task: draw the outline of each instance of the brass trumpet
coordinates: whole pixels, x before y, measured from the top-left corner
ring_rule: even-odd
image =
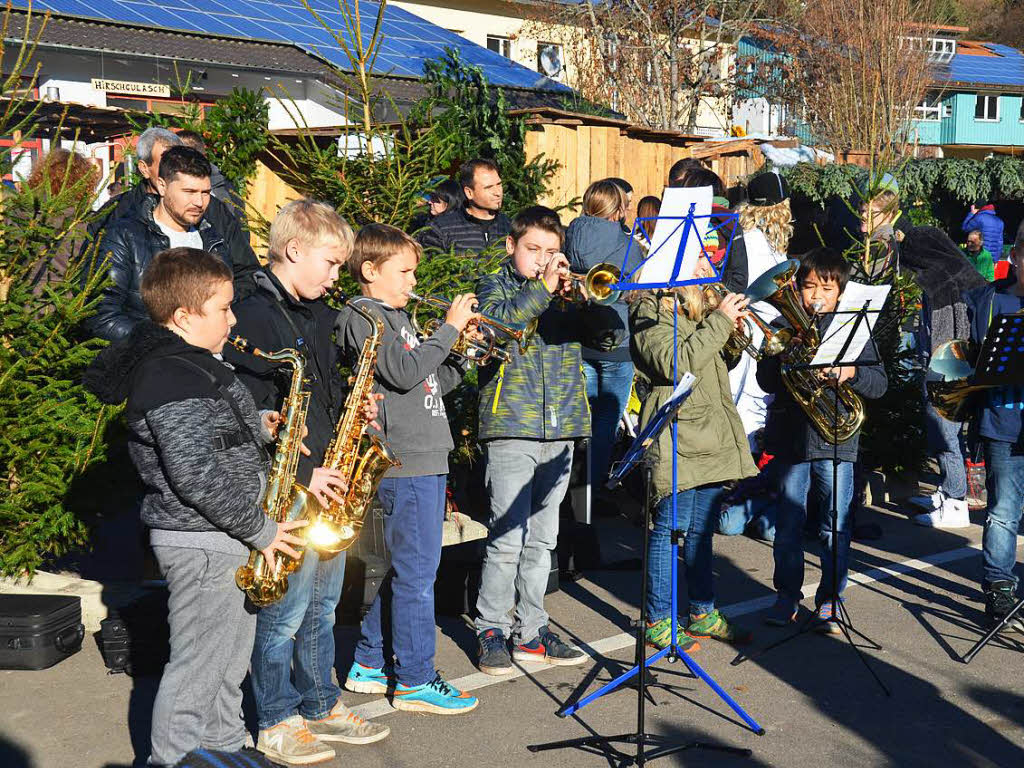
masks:
[[[589,300],[598,305],[608,305],[614,303],[621,296],[621,291],[616,290],[611,287],[620,281],[621,274],[620,269],[609,263],[599,263],[593,267],[586,273],[568,273],[566,279],[569,285],[569,289],[564,299],[571,302],[583,302]]]
[[[756,361],[781,354],[792,337],[792,331],[788,329],[773,330],[755,311],[752,307],[748,307],[749,315],[744,321],[744,327],[736,327],[723,349],[728,357],[737,359],[744,351]],[[712,299],[712,303],[719,304],[728,292],[720,282],[712,282],[701,286],[707,297]],[[763,333],[764,341],[760,348],[753,342],[752,326],[756,326]]]
[[[510,341],[515,341],[518,345],[520,353],[525,353],[537,326],[536,318],[524,327],[507,324],[485,315],[472,322],[461,334],[452,348],[452,354],[476,364],[484,365],[494,359],[504,363],[511,359],[511,352],[505,347]],[[418,304],[411,314],[412,324],[417,333],[424,337],[430,337],[443,323],[443,319],[435,317],[421,320],[419,313],[425,307],[446,312],[451,306],[451,301],[438,296],[422,296],[411,291],[407,295]],[[475,329],[479,337],[473,337],[467,332],[471,329]]]

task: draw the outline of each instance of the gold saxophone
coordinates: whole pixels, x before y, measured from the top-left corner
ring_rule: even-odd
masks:
[[[781,353],[783,382],[794,399],[805,412],[816,430],[829,441],[843,442],[853,436],[863,424],[866,415],[863,402],[846,381],[834,387],[818,379],[813,371],[803,367],[811,362],[820,343],[817,327],[804,309],[792,281],[799,266],[799,261],[791,259],[761,274],[744,292],[751,302],[766,301],[777,308],[791,327],[778,332],[782,337],[787,343]],[[802,335],[802,343],[789,343],[796,334]]]
[[[325,507],[317,498],[307,494],[311,523],[306,534],[307,542],[323,555],[333,555],[350,547],[357,539],[374,494],[385,472],[401,464],[389,446],[377,436],[366,434],[369,423],[363,408],[372,393],[377,354],[384,332],[384,321],[350,301],[347,306],[370,323],[372,330],[362,347],[354,376],[350,380],[352,388],[348,396],[333,439],[327,449],[323,462],[324,467],[337,470],[347,479],[347,489],[340,503],[331,499]]]
[[[241,351],[269,361],[287,363],[292,369],[290,390],[281,408],[281,422],[262,507],[268,517],[280,523],[301,519],[309,493],[294,483],[310,397],[309,390],[304,391],[305,359],[292,348],[269,353],[252,346],[247,340],[239,336],[231,336],[228,342]],[[237,585],[244,591],[255,606],[264,607],[281,599],[288,589],[287,575],[297,570],[301,563],[301,556],[292,558],[280,552],[274,552],[274,563],[268,563],[261,552],[253,550],[250,554],[247,564],[237,569],[235,579]]]

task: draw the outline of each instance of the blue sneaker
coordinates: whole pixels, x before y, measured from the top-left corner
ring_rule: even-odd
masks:
[[[389,683],[390,671],[387,667],[377,668],[370,668],[357,663],[353,662],[344,685],[347,690],[358,693],[371,694],[387,694]]]
[[[819,622],[815,630],[819,632],[830,635],[838,635],[842,633],[842,629],[838,622],[842,619],[837,613],[833,614],[833,602],[828,600],[817,607],[816,616]]]
[[[438,671],[432,681],[418,686],[406,686],[400,683],[396,685],[391,703],[396,709],[445,715],[463,714],[472,710],[479,704],[478,699],[457,689],[445,681]]]

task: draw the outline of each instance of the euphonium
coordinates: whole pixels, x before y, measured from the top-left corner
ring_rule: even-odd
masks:
[[[267,487],[262,506],[268,517],[279,523],[300,519],[305,506],[307,493],[294,483],[310,396],[309,390],[303,392],[305,363],[304,358],[292,348],[269,353],[252,346],[243,337],[233,336],[228,339],[232,345],[241,351],[269,361],[287,363],[292,367],[291,383],[288,395],[281,407],[281,418],[275,452],[268,477]],[[237,569],[235,579],[237,585],[244,591],[255,606],[264,607],[281,599],[288,589],[287,575],[298,569],[302,558],[292,558],[280,552],[274,552],[274,563],[267,563],[261,551],[251,551],[246,565]]]
[[[351,380],[352,388],[348,396],[334,436],[326,451],[322,466],[339,471],[347,480],[347,489],[340,503],[330,498],[326,507],[313,495],[307,495],[310,524],[305,538],[320,553],[327,555],[338,553],[350,547],[358,537],[374,494],[385,472],[400,463],[388,445],[376,435],[367,435],[368,420],[363,409],[372,392],[377,354],[384,332],[384,324],[382,320],[350,301],[347,306],[369,322],[372,330],[362,347],[354,375]]]
[[[761,274],[747,289],[746,294],[751,302],[766,301],[778,309],[791,328],[787,341],[799,334],[802,338],[802,344],[787,343],[781,355],[783,382],[792,396],[805,412],[818,432],[827,439],[842,442],[853,436],[862,426],[865,416],[863,401],[846,382],[834,387],[819,380],[810,369],[801,367],[810,363],[820,343],[817,327],[805,311],[793,284],[793,278],[799,266],[799,261],[791,259]]]
[[[522,354],[527,350],[537,326],[536,319],[524,327],[504,323],[494,318],[483,315],[479,319],[472,321],[460,335],[450,352],[475,364],[483,365],[493,359],[506,362],[511,358],[511,354],[504,346],[510,341],[516,341]],[[423,296],[410,291],[407,295],[418,304],[411,314],[412,324],[417,333],[425,337],[432,335],[443,323],[442,319],[434,317],[424,320],[420,320],[419,313],[422,307],[429,307],[436,310],[447,311],[452,304],[449,300],[434,296]],[[479,338],[475,338],[467,332],[471,329],[475,329]]]
[[[599,263],[584,273],[569,273],[568,278],[570,289],[565,299],[569,301],[580,302],[589,300],[598,305],[606,305],[611,304],[618,300],[622,292],[611,288],[620,281],[621,271],[611,263]]]

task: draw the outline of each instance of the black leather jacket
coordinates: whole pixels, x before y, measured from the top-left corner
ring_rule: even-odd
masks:
[[[153,211],[157,202],[156,198],[148,197],[143,200],[138,214],[122,218],[107,225],[94,259],[93,270],[108,264],[110,281],[104,288],[95,314],[86,321],[86,328],[92,335],[112,341],[127,337],[136,323],[148,317],[141,295],[141,281],[144,271],[157,253],[170,247],[169,240],[153,219]],[[252,285],[251,273],[256,270],[256,265],[242,264],[240,269],[234,268],[225,240],[205,216],[198,226],[204,249],[220,257],[233,269],[236,284],[243,281]]]

